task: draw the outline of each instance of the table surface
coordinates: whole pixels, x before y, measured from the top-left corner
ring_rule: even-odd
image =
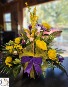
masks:
[[[33,79],[27,78],[26,74],[25,76],[22,76],[22,72],[20,72],[19,77],[18,75],[17,79],[14,80],[12,77],[9,77],[10,81],[10,87],[68,87],[68,77],[60,70],[61,69],[55,68],[53,72],[51,69],[47,69],[46,74],[46,78],[43,78],[43,76],[38,77],[40,78],[37,77],[36,79]],[[67,58],[63,58],[65,59],[62,64],[63,64],[68,74],[68,58],[66,57]],[[0,77],[5,77],[5,75],[1,74]],[[6,77],[7,77],[7,76],[6,75]]]

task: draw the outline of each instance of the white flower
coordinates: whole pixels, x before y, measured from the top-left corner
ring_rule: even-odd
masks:
[[[37,32],[40,32],[41,31],[41,27],[39,26],[37,26]]]
[[[17,55],[18,54],[17,51],[14,51],[13,54]]]

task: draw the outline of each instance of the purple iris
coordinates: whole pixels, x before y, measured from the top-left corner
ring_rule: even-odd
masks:
[[[59,57],[59,62],[63,62],[64,58],[60,55],[57,55],[58,59]]]
[[[42,72],[40,65],[42,64],[42,58],[38,57],[28,56],[23,56],[21,60],[21,62],[22,64],[28,62],[28,65],[24,71],[24,73],[28,73],[29,76],[30,72],[31,71],[33,66],[34,66],[34,68],[37,74],[41,74]]]
[[[36,25],[41,27],[41,30],[46,31],[46,28],[40,24],[38,24]]]

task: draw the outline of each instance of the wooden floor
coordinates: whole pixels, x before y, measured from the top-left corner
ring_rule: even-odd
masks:
[[[68,77],[59,69],[55,68],[54,73],[51,69],[47,69],[46,74],[46,78],[43,78],[43,76],[40,76],[38,79],[38,77],[35,79],[31,79],[27,78],[27,76],[26,75],[22,76],[22,71],[17,78],[17,79],[14,80],[12,76],[8,79],[10,79],[10,86],[8,87],[68,87]],[[68,58],[64,58],[66,59],[64,60],[63,64],[65,67],[67,71],[68,74]],[[0,77],[5,77],[5,75],[1,74]],[[7,75],[6,77],[8,77]]]

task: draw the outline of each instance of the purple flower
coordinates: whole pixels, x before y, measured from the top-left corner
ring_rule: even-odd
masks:
[[[26,43],[25,40],[22,40],[22,44],[25,44]]]
[[[46,28],[43,26],[41,26],[41,30],[46,31]]]
[[[59,58],[59,62],[63,62],[64,58]]]
[[[32,26],[30,25],[28,27],[30,31],[32,28]]]
[[[25,47],[26,45],[26,44],[25,40],[22,40],[22,47]]]
[[[58,59],[59,57],[59,62],[63,62],[64,58],[60,55],[57,55]]]
[[[37,27],[40,27],[40,32],[41,30],[46,31],[46,28],[40,24],[37,24]]]

